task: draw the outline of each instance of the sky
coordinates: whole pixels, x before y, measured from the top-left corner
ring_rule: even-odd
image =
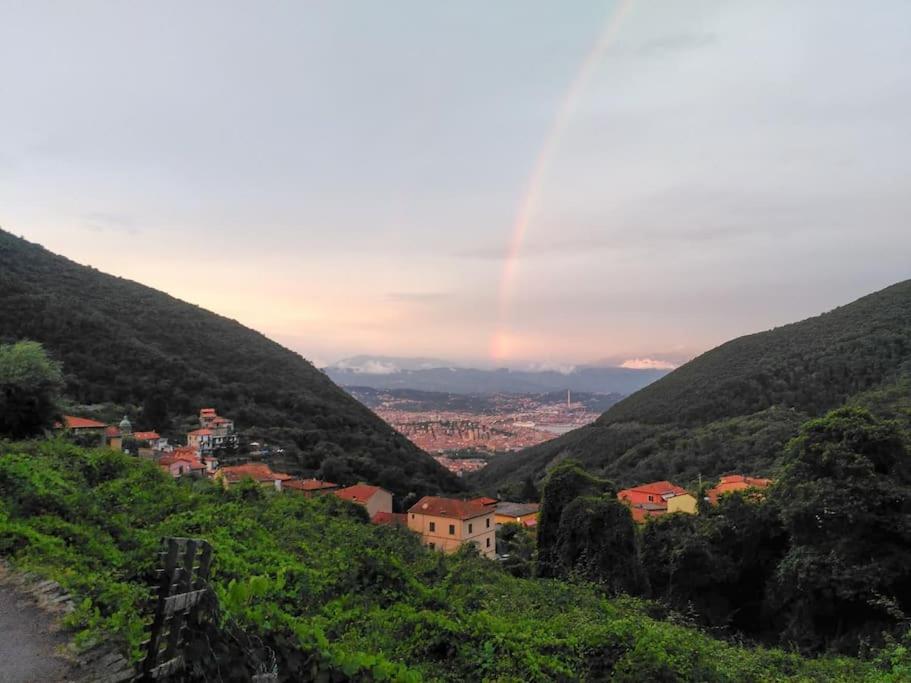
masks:
[[[0,0],[0,226],[81,263],[147,284],[258,329],[321,365],[355,354],[439,357],[480,366],[604,362],[638,365],[677,363],[731,338],[811,316],[911,276],[911,3],[901,0],[862,3],[832,0],[634,0],[560,3],[534,0],[234,2],[57,2]]]

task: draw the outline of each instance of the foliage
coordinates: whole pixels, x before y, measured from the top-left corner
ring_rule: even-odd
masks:
[[[24,341],[8,345],[0,344],[0,434],[13,438],[21,438],[37,435],[52,427],[55,420],[59,418],[58,396],[62,383],[60,367],[49,358],[40,344]]]
[[[594,477],[587,472],[576,461],[568,460],[555,467],[550,473],[546,482],[537,527],[538,567],[538,575],[544,577],[553,577],[562,574],[562,563],[559,556],[560,532],[561,519],[565,508],[577,498],[584,495],[599,494],[610,488],[609,482]]]
[[[329,380],[325,375],[295,353],[240,324],[144,286],[79,265],[0,230],[0,342],[28,339],[39,341],[64,366],[65,394],[77,404],[115,403],[142,407],[135,427],[156,430],[168,437],[183,436],[186,420],[204,406],[215,406],[221,413],[234,418],[247,439],[283,446],[286,454],[272,465],[291,474],[313,475],[330,447],[337,449],[351,474],[336,483],[376,482],[380,471],[399,468],[383,485],[401,496],[413,491],[423,495],[461,489],[456,478]]]
[[[211,584],[220,606],[215,621],[193,628],[189,654],[191,679],[246,681],[256,671],[277,670],[281,680],[515,681],[588,680],[810,681],[897,680],[890,669],[907,671],[907,657],[893,649],[876,665],[848,659],[808,660],[779,651],[738,647],[711,639],[700,632],[651,619],[638,602],[607,600],[598,590],[553,580],[529,580],[512,577],[496,564],[467,551],[448,557],[426,549],[407,530],[371,525],[351,513],[354,507],[333,497],[312,498],[261,491],[251,498],[242,486],[225,491],[206,482],[172,481],[147,462],[107,450],[87,451],[61,441],[0,445],[0,552],[18,567],[53,577],[81,600],[71,622],[87,638],[117,638],[137,658],[145,624],[142,610],[150,594],[161,536],[206,537],[215,548]]]
[[[807,424],[789,448],[788,463],[773,494],[792,545],[777,570],[774,594],[783,612],[785,637],[806,649],[824,647],[850,651],[861,638],[876,638],[880,632],[905,622],[911,605],[911,470],[901,434],[893,423],[879,421],[868,412],[858,408],[842,408]]]
[[[533,533],[528,530],[524,525],[512,522],[498,526],[497,533],[497,553],[507,558],[502,561],[503,568],[514,576],[526,578],[532,577],[534,573],[536,560],[536,540]]]

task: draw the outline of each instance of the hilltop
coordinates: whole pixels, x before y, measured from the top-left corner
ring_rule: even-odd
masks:
[[[547,443],[499,460],[478,474],[474,484],[490,490],[529,477],[540,478],[555,458],[576,457],[591,469],[623,485],[668,477],[685,484],[694,483],[700,475],[711,478],[732,470],[756,474],[774,474],[783,445],[796,434],[801,422],[844,404],[866,405],[881,414],[911,421],[911,408],[908,398],[911,387],[911,279],[892,286],[816,317],[731,341],[700,356],[609,408],[596,422]]]
[[[459,482],[435,461],[396,432],[297,353],[234,321],[140,284],[83,266],[0,230],[0,343],[26,339],[39,341],[64,368],[67,398],[78,404],[115,404],[125,406],[143,428],[168,432],[170,426],[195,415],[200,407],[210,405],[235,419],[241,434],[286,448],[282,469],[295,473],[315,472],[329,463],[333,476],[345,484],[367,479],[400,495],[460,490]]]

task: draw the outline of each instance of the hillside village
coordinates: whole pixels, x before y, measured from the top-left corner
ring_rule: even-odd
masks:
[[[392,492],[364,481],[347,487],[313,478],[300,478],[273,469],[265,462],[254,460],[234,465],[220,465],[217,454],[239,446],[234,420],[218,415],[215,408],[202,408],[199,413],[199,427],[188,432],[185,445],[172,444],[156,431],[134,431],[126,415],[116,426],[78,416],[65,416],[58,429],[83,437],[97,437],[99,444],[115,450],[129,450],[127,444],[134,444],[136,456],[155,461],[160,469],[174,478],[195,477],[209,478],[227,488],[247,479],[271,490],[308,496],[331,495],[363,507],[372,523],[394,525],[409,529],[420,536],[425,546],[445,552],[453,552],[464,544],[473,543],[481,555],[492,559],[502,557],[502,544],[498,552],[497,531],[504,524],[515,523],[534,533],[539,515],[540,504],[505,501],[490,497],[464,499],[426,495],[403,512],[395,512]],[[618,491],[617,498],[628,506],[634,522],[641,524],[650,519],[673,513],[697,514],[699,506],[696,495],[668,481],[656,481]],[[723,476],[717,485],[705,491],[704,501],[713,505],[726,492],[767,488],[772,480],[732,474]]]

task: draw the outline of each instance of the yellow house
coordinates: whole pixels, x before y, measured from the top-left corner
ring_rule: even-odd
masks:
[[[528,527],[532,527],[536,526],[540,505],[536,503],[522,503],[500,502],[495,505],[495,524],[517,523]]]
[[[684,493],[672,497],[667,500],[667,513],[681,512],[689,514],[697,514],[697,500],[691,493]]]
[[[407,524],[409,529],[421,535],[423,543],[433,549],[437,549],[447,553],[453,552],[466,543],[473,543],[483,556],[493,559],[496,554],[494,510],[488,506],[483,506],[470,501],[430,496],[425,496],[408,510]]]

